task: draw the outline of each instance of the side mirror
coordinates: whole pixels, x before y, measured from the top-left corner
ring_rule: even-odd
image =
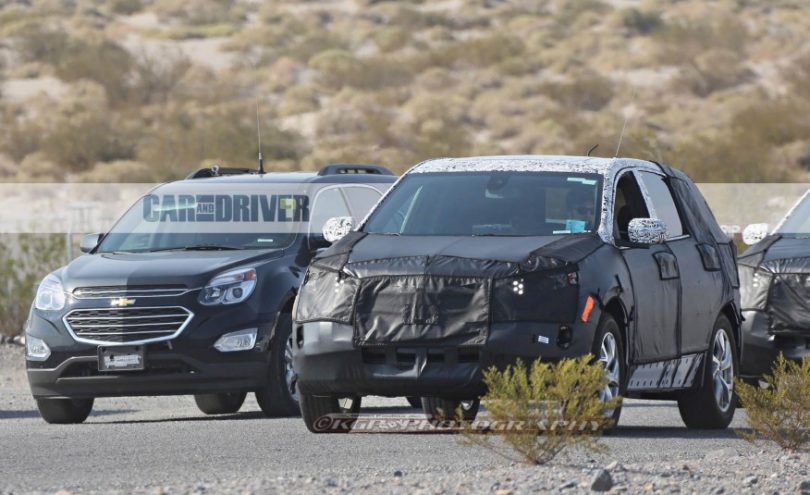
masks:
[[[97,247],[103,237],[103,233],[94,233],[92,234],[87,234],[82,237],[80,243],[80,248],[81,252],[86,253],[90,252]]]
[[[630,221],[628,228],[628,236],[631,243],[643,245],[649,245],[660,244],[666,241],[667,235],[667,227],[664,221],[659,219],[647,218],[635,218]]]
[[[756,224],[751,224],[745,227],[742,234],[743,242],[747,245],[754,245],[766,237],[769,232],[769,224],[765,223],[758,223]]]
[[[354,221],[352,217],[345,216],[343,217],[334,217],[327,220],[324,225],[322,231],[325,240],[330,243],[333,243],[339,240],[349,233],[354,228]]]

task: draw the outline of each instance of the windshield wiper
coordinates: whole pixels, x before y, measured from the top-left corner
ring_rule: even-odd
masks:
[[[231,250],[241,250],[242,248],[234,246],[209,244],[199,244],[201,245],[179,246],[153,249],[144,251],[150,253],[154,252],[171,251],[179,251],[183,250],[188,251],[208,251]]]

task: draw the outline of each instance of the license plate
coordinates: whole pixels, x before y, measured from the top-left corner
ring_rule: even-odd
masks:
[[[144,370],[144,350],[143,346],[123,346],[119,347],[98,347],[98,354],[99,371],[131,371]]]

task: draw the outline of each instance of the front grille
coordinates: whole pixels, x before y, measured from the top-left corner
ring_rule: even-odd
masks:
[[[115,343],[128,344],[153,342],[171,339],[180,334],[193,316],[192,312],[182,307],[173,307],[115,308],[93,309],[79,309],[71,311],[64,319],[66,326],[74,335],[78,341],[98,344]]]
[[[73,294],[77,299],[91,299],[106,298],[129,297],[164,297],[179,296],[189,291],[185,286],[177,285],[169,285],[167,286],[111,286],[89,287],[82,287],[74,289]]]

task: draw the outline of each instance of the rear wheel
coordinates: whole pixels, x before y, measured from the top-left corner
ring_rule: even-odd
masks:
[[[624,393],[625,375],[626,366],[624,358],[623,342],[621,338],[619,325],[612,316],[606,314],[602,319],[597,330],[593,346],[592,354],[597,357],[605,370],[607,381],[606,385],[599,393],[600,399],[605,402],[620,396]],[[621,406],[607,412],[612,421],[612,427],[617,426],[621,413]]]
[[[194,396],[197,406],[203,413],[211,415],[222,414],[232,414],[238,412],[246,398],[247,392],[236,392],[234,393],[202,394]]]
[[[736,401],[734,390],[734,382],[737,366],[736,346],[731,324],[727,317],[721,315],[716,321],[711,340],[712,344],[706,356],[702,383],[697,387],[682,394],[678,400],[679,411],[686,426],[693,429],[726,429],[731,422],[735,413]]]
[[[301,414],[308,430],[314,433],[345,433],[351,430],[356,418],[346,417],[347,418],[333,416],[352,415],[359,414],[362,401],[361,397],[340,398],[328,396],[318,396],[306,394],[299,394]]]
[[[42,418],[48,423],[53,424],[75,424],[84,422],[92,410],[95,399],[61,399],[39,398],[35,400]]]
[[[480,405],[479,399],[461,401],[457,400],[432,397],[422,397],[421,402],[422,409],[429,421],[436,422],[457,419],[457,412],[460,408],[461,415],[461,419],[465,421],[473,421],[477,415]]]
[[[296,388],[297,376],[293,367],[292,352],[292,318],[290,313],[281,313],[277,319],[272,344],[271,342],[268,382],[267,386],[255,393],[258,404],[267,417],[279,417],[296,416],[300,414],[298,393]]]

